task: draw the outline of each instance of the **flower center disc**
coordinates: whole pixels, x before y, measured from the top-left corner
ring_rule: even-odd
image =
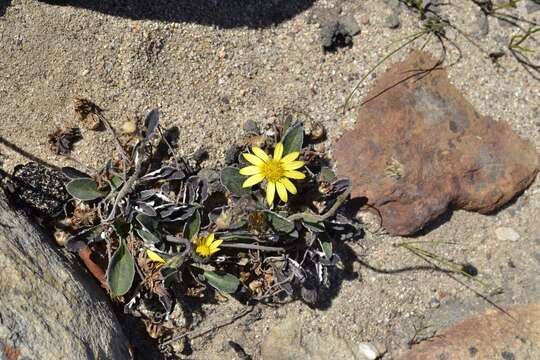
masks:
[[[283,178],[284,174],[284,170],[280,162],[275,160],[270,160],[263,165],[262,170],[263,175],[270,181],[275,182]]]
[[[201,244],[196,247],[196,252],[200,255],[204,257],[206,257],[210,255],[211,254],[211,250],[210,247],[205,244]]]

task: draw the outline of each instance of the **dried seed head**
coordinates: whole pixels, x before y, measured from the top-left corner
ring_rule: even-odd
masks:
[[[313,122],[311,125],[310,129],[308,129],[308,136],[309,136],[311,140],[315,141],[322,140],[324,137],[326,132],[324,126],[319,122]]]
[[[246,144],[251,147],[256,147],[263,148],[266,146],[268,138],[264,135],[260,135],[258,136],[253,136],[247,139],[247,140]]]
[[[325,181],[321,181],[319,184],[319,185],[318,189],[320,193],[325,195],[330,193],[333,189],[333,187],[331,183]]]
[[[54,233],[54,238],[56,242],[59,246],[64,247],[66,242],[69,237],[69,233],[68,233],[65,231],[58,229],[56,229]]]
[[[77,227],[82,226],[92,225],[96,223],[97,219],[97,213],[96,209],[92,208],[88,205],[82,202],[78,201],[73,213],[72,220],[72,224]]]
[[[255,281],[251,281],[248,286],[249,286],[250,290],[254,293],[258,293],[263,285],[261,281],[259,280],[253,280]]]
[[[124,134],[132,134],[136,132],[137,130],[137,122],[133,119],[131,119],[124,122],[121,129]]]
[[[74,128],[60,129],[59,127],[56,131],[48,135],[48,142],[50,147],[52,151],[59,155],[65,155],[70,153],[73,147],[73,144],[82,138],[80,132],[78,128]]]
[[[100,127],[101,123],[99,118],[99,114],[101,110],[98,106],[89,100],[81,97],[74,97],[74,109],[77,115],[78,120],[84,128],[91,130],[96,130]]]
[[[230,226],[231,220],[232,219],[231,216],[230,212],[222,212],[222,213],[215,221],[217,228],[221,230],[226,229]]]

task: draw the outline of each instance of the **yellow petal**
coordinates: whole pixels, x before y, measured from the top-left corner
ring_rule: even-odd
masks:
[[[276,184],[276,188],[279,196],[280,198],[283,202],[287,202],[288,201],[288,197],[287,192],[285,187],[281,182],[277,182]]]
[[[240,169],[239,173],[242,175],[248,176],[257,174],[261,172],[260,168],[256,166],[248,166],[241,169]]]
[[[212,243],[214,239],[214,233],[212,233],[206,238],[205,243],[205,245],[210,246]]]
[[[210,248],[209,255],[209,256],[212,255],[217,252],[221,250],[218,248],[212,248],[211,250]]]
[[[261,148],[257,147],[252,147],[252,150],[255,155],[265,162],[270,160],[269,157]]]
[[[281,162],[284,164],[295,160],[299,157],[300,153],[298,152],[292,152],[288,154],[281,159]]]
[[[210,246],[210,249],[215,249],[219,247],[223,242],[223,240],[219,239],[215,240]]]
[[[295,170],[300,168],[305,165],[303,161],[292,161],[284,164],[282,164],[283,169],[287,171],[290,170]]]
[[[285,177],[295,179],[304,179],[306,175],[301,172],[293,170],[289,171],[285,171],[284,174]]]
[[[279,143],[275,146],[273,159],[276,160],[281,160],[283,153],[284,148],[282,143]]]
[[[243,157],[250,163],[254,165],[259,166],[264,164],[264,161],[258,157],[252,154],[248,153],[242,153]]]
[[[284,177],[279,180],[279,182],[283,184],[287,190],[289,192],[292,194],[296,194],[297,192],[297,190],[294,184],[288,179]]]
[[[159,255],[155,252],[149,249],[146,249],[146,253],[149,259],[152,261],[164,264],[166,261]]]
[[[259,183],[264,179],[264,175],[259,173],[259,174],[254,175],[245,180],[242,186],[244,188],[250,187],[255,185]]]
[[[275,183],[271,181],[269,181],[267,185],[266,192],[266,199],[268,204],[271,205],[272,205],[273,201],[274,201],[275,191],[276,190]]]

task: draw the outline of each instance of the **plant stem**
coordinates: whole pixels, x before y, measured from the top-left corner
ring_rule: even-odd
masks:
[[[286,250],[285,248],[281,247],[276,247],[264,246],[255,244],[243,243],[222,243],[219,247],[225,248],[229,248],[248,249],[264,251],[273,252],[285,252]]]

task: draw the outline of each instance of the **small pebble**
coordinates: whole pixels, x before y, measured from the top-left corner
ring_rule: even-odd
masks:
[[[364,15],[360,17],[360,23],[363,25],[368,25],[370,24],[370,20],[368,16],[366,15]]]
[[[258,125],[255,121],[251,120],[248,120],[244,122],[243,126],[243,130],[248,134],[252,135],[256,135],[260,134],[260,130]]]
[[[358,346],[360,356],[361,355],[367,360],[374,360],[378,358],[379,357],[379,353],[377,349],[373,344],[363,342],[365,343],[360,343]]]
[[[441,304],[439,299],[438,299],[434,297],[430,301],[430,307],[433,308],[439,308]]]
[[[500,227],[495,230],[495,234],[498,239],[502,241],[516,241],[520,239],[520,237],[519,233],[514,230],[513,228],[507,227]]]
[[[398,14],[394,13],[393,13],[389,15],[388,15],[385,20],[385,26],[388,28],[393,29],[397,29],[400,25],[400,19]]]

